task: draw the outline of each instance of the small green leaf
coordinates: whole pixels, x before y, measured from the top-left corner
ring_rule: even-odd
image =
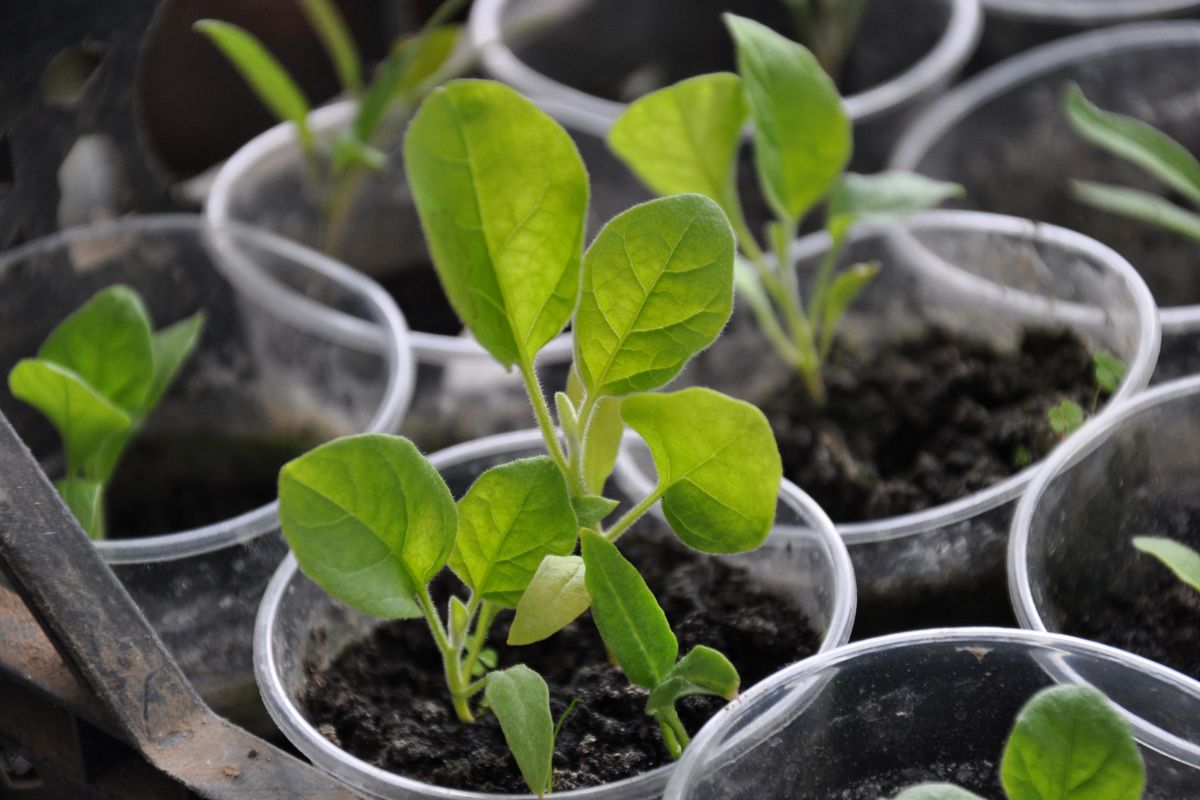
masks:
[[[624,423],[620,415],[620,397],[603,397],[596,403],[586,435],[584,458],[584,474],[588,491],[602,492],[617,460],[624,431]],[[581,402],[583,390],[576,368],[573,364],[568,374],[567,395],[576,404]]]
[[[1164,229],[1195,240],[1200,240],[1200,216],[1178,206],[1166,199],[1145,191],[1074,179],[1071,183],[1071,194],[1077,199],[1100,210],[1120,215]]]
[[[619,506],[619,501],[596,495],[586,495],[572,498],[572,502],[580,527],[593,527],[609,515]]]
[[[1200,591],[1200,553],[1179,542],[1164,537],[1135,537],[1132,542],[1135,548],[1156,558],[1172,571],[1181,580],[1195,590]]]
[[[465,640],[470,622],[470,616],[466,605],[459,597],[452,595],[448,603],[449,637],[454,646],[461,646]]]
[[[828,353],[838,322],[852,303],[877,275],[880,269],[879,262],[856,264],[844,270],[836,276],[829,286],[821,316],[821,348],[822,356]]]
[[[399,41],[392,49],[364,94],[353,129],[354,138],[361,142],[369,142],[392,104],[410,100],[420,85],[433,78],[435,72],[440,69],[453,51],[459,37],[459,28],[455,26],[443,26],[426,30],[415,36]]]
[[[142,415],[156,407],[169,387],[183,363],[196,346],[203,329],[205,318],[203,312],[199,312],[155,333],[152,338],[152,345],[154,366],[153,377],[142,407]]]
[[[530,644],[549,637],[573,621],[589,607],[591,602],[585,584],[585,568],[581,556],[546,556],[543,560],[517,606],[507,643],[514,646]]]
[[[1188,150],[1165,134],[1135,118],[1102,110],[1088,101],[1078,85],[1072,84],[1066,91],[1066,108],[1068,119],[1077,132],[1090,142],[1115,155],[1138,166],[1194,202],[1200,203],[1200,163]]]
[[[1082,408],[1079,404],[1069,400],[1063,400],[1057,405],[1050,409],[1047,414],[1047,418],[1052,430],[1061,435],[1068,435],[1075,432],[1084,424],[1084,413]]]
[[[435,265],[451,304],[479,342],[504,366],[531,365],[535,354],[566,326],[576,303],[588,192],[587,172],[570,136],[551,118],[511,88],[491,81],[457,80],[440,87],[427,98],[408,129],[404,149],[409,181]]]
[[[441,476],[408,439],[382,434],[364,434],[335,439],[284,465],[279,475],[279,512],[282,529],[304,572],[333,596],[365,612],[382,618],[408,618],[422,615],[414,596],[445,564],[454,545],[458,518],[453,499]]]
[[[779,219],[795,224],[829,192],[849,161],[852,147],[851,123],[843,108],[837,88],[810,51],[757,22],[731,14],[722,15],[735,41],[738,67],[755,127],[754,139],[757,173],[769,204]]]
[[[593,531],[586,529],[581,534],[586,586],[592,601],[592,615],[604,643],[632,683],[649,690],[660,684],[674,664],[678,654],[678,643],[662,609],[636,568],[621,555],[616,546]]]
[[[930,783],[916,786],[906,789],[892,799],[894,800],[984,800],[980,796],[951,784],[939,783]]]
[[[1097,385],[1106,392],[1114,393],[1125,376],[1127,368],[1125,362],[1112,354],[1105,352],[1093,353],[1094,374]]]
[[[658,199],[636,206],[613,219],[602,229],[588,250],[584,261],[582,294],[574,322],[575,362],[584,386],[591,395],[621,395],[658,388],[676,376],[689,359],[716,340],[732,311],[732,274],[735,245],[732,230],[722,210],[712,201],[696,193]]]
[[[303,149],[310,153],[316,146],[308,123],[309,105],[302,92],[283,67],[252,34],[236,25],[216,20],[206,19],[194,23],[193,29],[207,36],[232,64],[266,107],[279,119],[295,124]]]
[[[899,171],[888,171],[870,175],[847,173],[842,175],[829,198],[827,213],[827,228],[836,239],[843,238],[851,227],[862,222],[886,223],[900,221],[920,211],[937,206],[949,199],[963,195],[964,191],[960,185],[931,179],[914,173]]]
[[[573,438],[576,434],[578,423],[576,410],[567,393],[559,391],[554,395],[558,418],[558,424],[566,437]]]
[[[334,139],[331,159],[334,173],[343,173],[347,170],[362,167],[373,170],[381,170],[387,164],[387,156],[375,148],[355,138],[352,132],[344,132]]]
[[[634,396],[623,400],[621,411],[624,421],[640,434],[650,448],[658,474],[658,492],[663,495],[662,508],[673,529],[688,546],[710,553],[735,553],[758,548],[772,528],[782,473],[781,459],[769,423],[761,411],[751,405],[705,388],[691,388],[672,393]]]
[[[60,495],[85,532],[94,540],[104,539],[103,482],[76,478],[66,478],[56,482],[55,485]]]
[[[1143,761],[1128,724],[1099,691],[1083,686],[1055,686],[1041,691],[1030,700],[1020,713],[1005,748],[1001,766],[1001,780],[1009,800],[1140,800],[1145,781]]]
[[[578,525],[565,479],[560,469],[545,456],[514,461],[488,470],[479,477],[458,504],[458,538],[448,563],[461,580],[484,599],[505,607],[515,608],[546,555],[568,555],[575,547]]]
[[[498,662],[498,653],[492,648],[486,647],[481,650],[475,663],[472,667],[472,676],[477,678],[481,677],[490,670],[495,668]]]
[[[343,88],[353,94],[358,92],[362,87],[362,67],[353,38],[344,19],[336,6],[329,0],[300,0],[303,10],[322,43],[328,55]]]
[[[698,645],[675,664],[664,680],[652,690],[646,706],[646,713],[655,717],[674,708],[676,702],[682,697],[698,695],[708,695],[720,697],[728,701],[735,699],[740,685],[740,677],[736,669],[722,653],[703,645]]]
[[[699,193],[717,202],[732,218],[736,213],[737,203],[735,183],[736,159],[748,113],[740,78],[732,73],[715,73],[691,78],[644,96],[631,103],[613,125],[608,135],[608,145],[650,189],[660,195]]]
[[[552,774],[552,761],[554,745],[554,725],[549,704],[549,690],[541,676],[524,665],[518,665],[488,675],[485,696],[488,704],[499,721],[507,743],[530,790],[540,798],[549,790]]]

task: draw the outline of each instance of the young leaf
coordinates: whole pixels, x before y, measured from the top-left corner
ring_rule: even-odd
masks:
[[[565,327],[575,307],[588,195],[587,175],[574,143],[558,124],[515,91],[497,82],[459,79],[431,92],[409,127],[403,148],[409,181],[434,262],[450,302],[477,340],[504,366],[531,366],[534,355]]]
[[[1088,101],[1078,85],[1073,84],[1066,90],[1066,108],[1068,119],[1077,132],[1090,142],[1113,154],[1142,168],[1161,181],[1196,203],[1200,203],[1200,162],[1184,147],[1153,127],[1135,118],[1102,110]]]
[[[1125,362],[1110,353],[1104,352],[1093,353],[1094,374],[1097,385],[1106,392],[1114,393],[1125,376],[1127,368]]]
[[[736,215],[735,176],[737,155],[748,113],[740,78],[732,73],[715,73],[691,78],[644,96],[632,102],[612,126],[608,135],[608,146],[651,190],[660,195],[699,193],[719,203],[731,218]]]
[[[460,646],[465,640],[470,622],[470,616],[466,605],[458,596],[452,595],[448,603],[448,632],[451,643],[456,646]]]
[[[556,633],[588,609],[591,602],[585,584],[585,569],[582,557],[573,556],[546,556],[519,602],[507,641],[508,645],[525,645],[540,641]]]
[[[589,491],[602,492],[618,457],[624,426],[620,413],[620,397],[603,397],[598,401],[586,434],[584,461],[584,475]],[[567,393],[573,403],[578,404],[582,401],[583,389],[576,369],[573,364],[568,374]]]
[[[918,212],[938,205],[948,199],[960,196],[965,192],[960,185],[931,179],[914,173],[899,171],[888,171],[869,175],[847,173],[841,176],[829,198],[827,213],[827,228],[835,239],[842,239],[851,227],[861,222],[888,222],[899,221]]]
[[[584,261],[582,294],[574,322],[576,363],[581,380],[590,395],[621,395],[658,388],[676,376],[690,358],[713,342],[731,315],[734,241],[729,223],[717,204],[701,195],[689,194],[653,200],[622,213],[606,225],[589,248]]]
[[[202,332],[205,319],[203,312],[197,313],[154,334],[152,338],[152,345],[154,368],[151,382],[141,409],[143,414],[157,406],[173,380],[183,362],[195,347]]]
[[[822,326],[820,345],[822,358],[826,355],[830,349],[837,324],[850,305],[877,275],[880,269],[879,261],[856,264],[844,270],[836,276],[830,285],[824,301],[824,307],[820,321]]]
[[[619,501],[596,495],[585,495],[576,497],[571,500],[580,527],[593,527],[611,513],[619,505]]]
[[[910,787],[894,797],[893,800],[984,800],[980,796],[951,784],[939,783],[930,783]]]
[[[1071,193],[1077,199],[1100,210],[1120,215],[1164,229],[1195,240],[1200,240],[1200,215],[1190,212],[1159,196],[1145,191],[1074,179],[1071,183]]]
[[[236,25],[216,20],[206,19],[194,23],[193,29],[207,36],[232,64],[264,105],[279,119],[295,124],[303,149],[310,153],[315,145],[308,123],[309,104],[301,91],[282,66],[252,34]]]
[[[674,708],[676,702],[683,697],[697,695],[712,695],[731,701],[736,698],[741,679],[736,669],[722,653],[703,645],[698,645],[675,664],[664,680],[652,690],[646,706],[646,713],[656,717]]]
[[[282,529],[304,572],[332,595],[369,614],[385,618],[408,618],[422,615],[414,596],[445,564],[454,545],[458,518],[453,499],[441,476],[408,439],[382,434],[364,434],[336,439],[313,450],[286,464],[279,475],[279,512]]]
[[[578,420],[576,410],[567,393],[558,390],[554,396],[558,417],[558,423],[565,436],[575,437],[578,425]]]
[[[362,87],[362,71],[361,64],[353,38],[344,19],[336,6],[329,0],[300,0],[305,14],[322,43],[328,55],[343,88],[352,93],[357,93]]]
[[[810,51],[757,22],[728,13],[723,16],[736,44],[738,68],[755,126],[754,140],[757,172],[769,204],[780,219],[794,224],[828,193],[849,161],[852,147],[851,124],[834,84]]]
[[[444,26],[434,28],[400,42],[394,46],[366,91],[360,105],[353,129],[354,138],[361,142],[369,141],[384,118],[390,106],[414,92],[418,85],[431,78],[436,71],[441,68],[455,47],[459,34],[458,26]]]
[[[1001,764],[1001,780],[1009,800],[1140,800],[1145,781],[1143,761],[1128,724],[1100,693],[1090,687],[1063,685],[1042,690],[1030,700],[1020,713],[1007,742]]]
[[[768,421],[756,407],[705,388],[691,388],[672,393],[634,396],[623,400],[621,411],[624,421],[640,434],[650,448],[658,474],[658,492],[663,494],[662,508],[673,529],[688,546],[710,553],[731,553],[751,550],[763,543],[773,524],[782,469],[780,456]]]
[[[1083,425],[1084,419],[1083,409],[1079,404],[1069,400],[1064,400],[1049,410],[1047,417],[1048,421],[1052,430],[1061,435],[1068,435],[1075,432]]]
[[[1135,548],[1154,557],[1172,571],[1181,580],[1195,590],[1200,591],[1200,553],[1179,542],[1164,537],[1135,537],[1132,542]]]
[[[678,653],[678,643],[663,611],[637,569],[620,554],[615,545],[593,531],[585,529],[581,534],[586,586],[592,601],[592,615],[604,643],[632,683],[649,690],[659,685],[675,663]]]
[[[103,539],[105,527],[102,497],[104,484],[100,481],[69,477],[55,482],[57,490],[85,532],[94,540]]]
[[[568,555],[575,547],[578,525],[565,479],[560,469],[545,456],[515,461],[489,469],[478,478],[458,504],[458,530],[456,543],[449,560],[450,566],[463,582],[484,599],[508,608],[515,608],[546,555]]]
[[[530,790],[540,798],[549,790],[552,776],[552,761],[554,745],[554,725],[549,704],[549,690],[541,676],[524,665],[516,665],[505,670],[489,673],[484,696],[500,724],[507,743]]]

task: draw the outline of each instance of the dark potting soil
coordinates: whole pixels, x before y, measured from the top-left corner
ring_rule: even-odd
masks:
[[[810,494],[838,522],[870,520],[918,511],[967,496],[1007,478],[1047,454],[1060,439],[1047,422],[1047,411],[1066,398],[1089,408],[1096,390],[1091,352],[1072,332],[1026,330],[1016,351],[1003,353],[990,345],[935,329],[919,337],[889,343],[868,354],[835,347],[825,371],[829,398],[824,410],[813,409],[797,380],[756,403],[768,417],[779,443],[786,476]]]
[[[985,800],[1004,800],[1005,796],[999,780],[997,765],[993,760],[976,760],[978,761],[927,765],[895,770],[877,775],[848,791],[837,795],[838,800],[875,800],[892,797],[909,787],[923,783],[949,783],[977,794]]]
[[[326,672],[310,671],[304,701],[310,719],[327,738],[363,760],[408,777],[446,787],[488,792],[527,792],[494,717],[483,713],[471,726],[458,722],[448,701],[439,656],[423,620],[384,623],[370,638],[346,649]],[[643,713],[647,693],[633,686],[605,657],[602,643],[588,613],[549,640],[532,646],[509,649],[503,645],[512,614],[504,613],[494,628],[491,644],[497,648],[501,667],[522,662],[541,673],[551,688],[551,708],[556,720],[574,698],[579,703],[559,735],[554,761],[554,789],[563,790],[609,783],[645,772],[670,761],[657,726]],[[648,542],[631,534],[622,540],[622,551],[640,568],[678,634],[681,655],[700,643],[722,650],[739,669],[743,688],[816,651],[820,640],[803,615],[787,599],[756,586],[746,571],[687,549],[673,540]],[[682,721],[693,734],[724,702],[709,698],[687,698],[679,704]],[[443,574],[434,584],[444,593],[453,580]]]

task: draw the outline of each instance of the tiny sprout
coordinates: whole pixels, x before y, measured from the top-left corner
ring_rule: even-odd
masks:
[[[1157,559],[1168,568],[1182,581],[1200,593],[1200,553],[1184,544],[1168,538],[1160,537],[1135,537],[1132,544],[1136,549]]]
[[[1064,437],[1073,433],[1081,427],[1089,416],[1095,416],[1102,394],[1113,394],[1124,378],[1127,370],[1124,361],[1109,353],[1101,351],[1093,354],[1093,376],[1096,386],[1090,404],[1089,410],[1085,412],[1082,406],[1072,400],[1063,400],[1047,412],[1047,419],[1052,430]]]

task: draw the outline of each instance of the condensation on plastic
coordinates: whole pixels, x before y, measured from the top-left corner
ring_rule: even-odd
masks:
[[[712,718],[688,747],[668,785],[664,800],[723,800],[734,797],[761,800],[823,800],[836,797],[891,797],[904,786],[895,786],[899,772],[905,785],[964,765],[969,772],[987,761],[996,766],[1018,710],[1040,689],[1060,683],[1088,683],[1103,692],[1124,711],[1133,726],[1147,768],[1146,800],[1192,800],[1200,789],[1200,682],[1114,648],[1066,636],[998,628],[964,628],[913,632],[864,641],[797,663],[756,686]]]
[[[139,291],[156,326],[163,327],[201,309],[207,317],[202,339],[159,408],[147,419],[143,434],[185,435],[197,442],[209,431],[225,436],[287,436],[311,440],[365,431],[388,431],[401,422],[411,398],[414,368],[404,321],[391,299],[369,280],[292,241],[235,225],[214,231],[197,215],[165,215],[129,218],[65,231],[0,255],[0,369],[5,376],[20,358],[33,356],[56,324],[102,289],[120,282]],[[146,537],[100,541],[96,545],[203,696],[221,712],[248,724],[246,703],[259,708],[253,684],[251,634],[259,597],[287,549],[278,531],[276,503],[193,529]],[[258,275],[225,271],[222,255],[234,246],[268,273],[323,286],[326,293],[354,300],[373,326],[368,337],[334,326],[322,307],[296,296],[279,297]],[[51,464],[62,448],[57,435],[38,413],[6,392],[0,393],[0,407],[38,457]],[[177,486],[170,497],[147,496],[145,503],[173,503],[187,496],[188,486]]]
[[[442,800],[529,799],[533,795],[495,795],[449,789],[426,784],[374,767],[348,754],[325,739],[307,719],[297,698],[306,682],[305,664],[326,667],[347,644],[366,635],[381,622],[336,601],[300,572],[293,555],[281,564],[264,596],[255,631],[255,669],[265,704],[283,734],[318,766],[354,788],[376,797],[395,799],[437,798]],[[776,525],[765,545],[753,553],[718,557],[750,571],[756,578],[792,598],[822,634],[822,652],[839,646],[848,639],[854,616],[855,594],[853,571],[847,554],[829,519],[811,499],[795,488],[787,485],[780,492]],[[483,470],[512,459],[545,451],[538,431],[519,431],[460,445],[430,457],[456,494],[460,495]],[[605,786],[554,793],[564,800],[649,800],[660,797],[671,770],[669,766]],[[670,536],[660,523],[656,534]],[[655,523],[649,516],[638,527]]]
[[[1133,268],[1112,250],[1078,233],[1010,217],[963,211],[929,211],[900,228],[862,227],[854,233],[843,257],[844,264],[878,260],[883,266],[879,276],[853,304],[838,333],[849,345],[868,349],[872,343],[909,336],[935,325],[1011,349],[1024,327],[1066,326],[1080,335],[1091,348],[1109,350],[1127,363],[1127,375],[1114,398],[1128,397],[1147,385],[1158,353],[1159,329],[1153,299]],[[994,605],[1006,607],[1004,563],[1008,529],[1015,502],[1036,471],[1032,466],[987,489],[931,509],[873,521],[836,523],[854,561],[859,589],[859,621],[877,633],[896,630],[890,622],[871,625],[874,620],[901,618],[910,613],[934,614],[940,624],[978,624],[984,620],[963,618],[962,597],[994,596]],[[792,374],[764,339],[750,313],[736,313],[721,339],[688,366],[677,382],[710,386],[750,401],[767,393]],[[641,496],[653,485],[654,468],[647,449],[640,443],[623,451],[615,474],[628,493]],[[792,250],[804,285],[809,281],[829,244],[825,233],[797,239]]]

